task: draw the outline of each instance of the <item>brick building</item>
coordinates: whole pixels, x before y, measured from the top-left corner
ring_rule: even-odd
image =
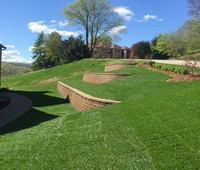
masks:
[[[131,53],[129,48],[125,46],[119,46],[114,44],[100,43],[96,45],[94,49],[92,57],[97,58],[108,58],[125,59],[129,59]]]

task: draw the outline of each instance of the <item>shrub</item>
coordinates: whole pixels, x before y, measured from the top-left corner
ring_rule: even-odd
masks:
[[[189,74],[190,73],[190,69],[187,68],[182,66],[168,65],[161,64],[153,63],[152,66],[158,69],[165,71],[169,71],[181,74]]]

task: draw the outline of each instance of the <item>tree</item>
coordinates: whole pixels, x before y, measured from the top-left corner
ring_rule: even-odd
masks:
[[[183,36],[182,37],[182,33],[180,29],[175,32],[173,32],[169,34],[164,38],[165,50],[170,56],[175,57],[175,59],[176,59],[181,56],[185,54],[187,50],[185,49],[187,49],[186,44],[186,42]]]
[[[92,53],[96,44],[98,38],[104,36],[109,35],[111,31],[115,28],[119,28],[122,24],[122,20],[112,9],[108,4],[109,3],[105,0],[76,0],[75,2],[68,5],[64,10],[64,14],[67,19],[69,23],[81,25],[85,30],[85,35],[86,45],[89,47],[90,51],[90,55],[92,55]]]
[[[200,19],[200,0],[188,0],[189,6],[189,14],[195,18]]]
[[[135,58],[134,53],[134,52],[136,48],[140,43],[141,42],[136,42],[138,43],[133,44],[130,49],[131,53],[130,58],[133,59]]]
[[[97,43],[103,43],[112,44],[112,38],[109,36],[102,36],[104,37],[100,37],[97,39]]]
[[[169,58],[169,54],[166,51],[164,40],[167,36],[167,34],[161,34],[157,36],[151,41],[151,52],[152,58],[159,59],[165,59]]]
[[[31,57],[35,60],[32,64],[32,69],[35,70],[41,69],[46,67],[45,56],[45,51],[44,44],[46,40],[46,38],[44,32],[42,32],[38,35],[38,39],[37,37],[35,44],[34,42],[34,46],[32,50],[33,56]]]
[[[69,37],[69,39],[64,41],[63,43],[64,45],[64,51],[65,61],[67,62],[71,62],[76,61],[81,59],[86,58],[88,57],[89,53],[88,47],[85,45],[81,35],[77,38],[72,37],[74,36]]]
[[[47,65],[49,66],[47,67],[52,67],[58,65],[60,65],[66,63],[66,61],[63,54],[63,45],[62,38],[60,34],[56,32],[51,32],[53,33],[49,34],[47,39],[46,40],[44,46],[45,44],[45,51],[46,57],[45,57]]]
[[[137,57],[137,58],[146,59],[150,57],[151,52],[150,43],[147,41],[142,41],[137,44],[135,44],[135,47],[133,51],[133,55]]]
[[[192,52],[192,51],[200,49],[200,22],[197,20],[189,20],[185,22],[180,28],[180,29],[185,40],[187,45],[187,52]]]

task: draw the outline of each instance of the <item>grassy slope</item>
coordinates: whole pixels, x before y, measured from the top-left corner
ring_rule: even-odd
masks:
[[[200,147],[199,143],[200,129],[200,106],[199,101],[200,81],[176,83],[167,82],[168,76],[133,66],[116,72],[125,72],[132,73],[132,76],[115,80],[111,82],[99,85],[95,85],[82,82],[82,76],[84,71],[89,71],[98,72],[102,71],[105,64],[113,61],[82,60],[74,63],[41,71],[3,79],[3,85],[6,87],[11,87],[18,91],[18,93],[25,95],[32,99],[33,103],[33,108],[20,118],[14,122],[0,130],[0,165],[1,169],[96,169],[198,169],[200,165],[199,161],[200,157]],[[121,100],[123,104],[119,104],[93,110],[78,113],[57,94],[56,87],[56,80],[61,80],[79,89],[95,96]]]

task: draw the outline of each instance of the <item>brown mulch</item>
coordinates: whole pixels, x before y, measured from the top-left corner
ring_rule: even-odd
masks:
[[[172,77],[173,78],[171,78],[166,81],[175,82],[187,81],[200,80],[200,74],[195,73],[193,74],[189,74],[185,75],[181,74],[168,71],[164,71],[156,68],[154,67],[149,66],[151,65],[143,64],[139,63],[138,65],[137,63],[137,66],[142,67],[144,67],[150,70],[158,72],[165,74],[166,74]]]

